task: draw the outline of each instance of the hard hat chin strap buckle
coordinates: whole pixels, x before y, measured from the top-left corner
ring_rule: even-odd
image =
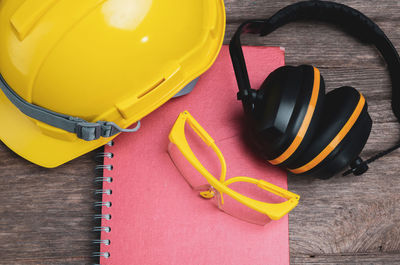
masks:
[[[87,141],[91,141],[96,140],[102,137],[108,138],[122,132],[135,132],[139,130],[141,126],[140,120],[134,129],[123,129],[113,122],[98,121],[97,123],[81,122],[77,123],[75,132],[78,138]]]
[[[83,140],[87,141],[91,141],[96,140],[100,138],[102,133],[102,125],[99,123],[93,123],[81,122],[83,123],[78,123],[76,126],[76,133],[77,137]]]

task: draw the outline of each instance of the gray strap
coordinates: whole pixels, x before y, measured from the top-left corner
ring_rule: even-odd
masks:
[[[175,98],[180,97],[188,94],[192,92],[197,83],[199,79],[200,78],[197,78],[191,82],[187,85],[180,91],[173,97]]]
[[[11,102],[24,114],[34,119],[38,120],[54,127],[62,129],[69,132],[74,133],[81,139],[88,141],[96,140],[102,137],[110,137],[122,132],[135,132],[139,130],[141,125],[139,120],[135,129],[123,129],[113,122],[99,121],[95,123],[91,123],[83,119],[62,114],[34,105],[26,101],[15,92],[7,83],[0,73],[0,88]]]

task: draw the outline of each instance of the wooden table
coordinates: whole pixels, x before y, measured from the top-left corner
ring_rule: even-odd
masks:
[[[324,181],[307,178],[289,177],[289,188],[302,196],[301,204],[290,214],[290,237],[291,263],[299,264],[400,264],[400,180],[398,172],[400,160],[400,152],[397,151],[373,164],[368,172],[362,176],[337,177]],[[92,216],[95,212],[93,205],[95,184],[93,184],[95,163],[92,159],[93,153],[86,155],[58,168],[51,170],[40,168],[25,161],[0,144],[0,264],[89,264],[94,262],[89,258],[94,248],[90,242],[98,236],[90,230],[95,225]],[[312,64],[318,66],[325,78],[328,90],[345,85],[353,86],[363,91],[369,103],[369,110],[374,122],[372,134],[362,156],[367,157],[384,148],[391,146],[399,140],[400,127],[390,109],[390,82],[384,61],[373,47],[359,43],[353,38],[343,33],[334,26],[321,23],[301,23],[287,25],[267,38],[246,37],[245,44],[279,46],[286,47],[286,59],[288,64]],[[400,49],[400,2],[396,0],[347,0],[342,2],[362,11],[380,25],[396,46]],[[280,8],[295,1],[237,0],[226,0],[228,25],[225,43],[229,41],[233,31],[243,19],[268,17]]]

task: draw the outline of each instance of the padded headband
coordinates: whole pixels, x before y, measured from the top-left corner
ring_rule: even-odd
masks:
[[[359,11],[345,5],[337,3],[325,1],[312,0],[296,3],[288,6],[280,10],[270,18],[266,20],[249,20],[240,25],[233,37],[230,44],[230,51],[232,60],[239,89],[242,96],[247,96],[251,91],[251,87],[240,40],[240,35],[245,33],[260,34],[260,36],[265,36],[282,26],[290,22],[294,22],[300,20],[313,20],[329,22],[339,26],[362,41],[374,45],[379,50],[387,64],[391,79],[392,85],[392,110],[400,123],[400,59],[398,53],[391,42],[382,30],[370,19]]]

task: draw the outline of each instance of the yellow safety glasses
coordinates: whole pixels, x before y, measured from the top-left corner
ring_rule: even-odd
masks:
[[[221,210],[233,216],[246,221],[257,224],[264,225],[271,220],[278,220],[297,206],[300,196],[265,181],[242,176],[226,179],[226,162],[221,152],[211,137],[192,116],[187,110],[180,114],[169,135],[170,144],[168,150],[170,156],[175,165],[188,183],[195,191],[199,192],[202,197],[208,199],[213,199]]]

